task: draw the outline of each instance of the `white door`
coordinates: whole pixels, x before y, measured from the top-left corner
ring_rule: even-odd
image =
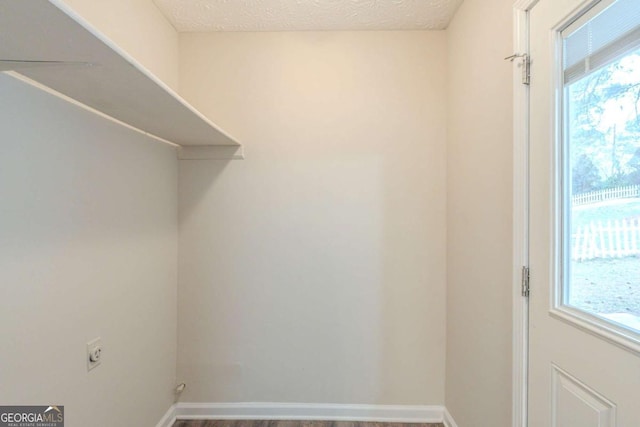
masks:
[[[531,68],[530,105],[530,265],[531,281],[530,306],[528,411],[529,427],[640,427],[640,186],[640,0],[539,0],[529,12]]]

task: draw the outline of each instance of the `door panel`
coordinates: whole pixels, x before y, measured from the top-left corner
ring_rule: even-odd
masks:
[[[563,80],[561,31],[594,7],[602,7],[602,2],[577,0],[540,0],[530,11],[530,52],[532,60],[530,95],[530,267],[531,279],[529,334],[530,349],[529,360],[529,427],[640,427],[640,360],[638,348],[618,338],[615,324],[607,325],[607,319],[571,311],[562,305],[570,299],[562,298],[564,280],[571,262],[563,248],[570,225],[562,215],[563,209],[571,206],[563,189],[569,188],[570,174],[566,172],[567,154],[562,142],[567,133],[563,103],[565,93]]]
[[[592,389],[558,367],[553,365],[552,381],[553,389],[552,403],[553,425],[560,426],[566,426],[571,425],[583,427],[615,427],[616,409],[615,405]]]

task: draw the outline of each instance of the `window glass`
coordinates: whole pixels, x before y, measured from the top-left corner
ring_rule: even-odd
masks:
[[[564,272],[561,303],[608,322],[612,322],[636,333],[640,333],[640,10],[637,6],[637,0],[619,0],[569,34],[564,36],[564,100],[563,221],[564,237],[563,248]],[[616,25],[617,17],[624,20],[624,25]],[[628,10],[630,4],[634,6],[634,15]]]

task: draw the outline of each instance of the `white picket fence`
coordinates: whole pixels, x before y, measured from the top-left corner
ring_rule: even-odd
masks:
[[[600,202],[613,199],[636,197],[640,197],[640,185],[632,185],[630,186],[618,187],[609,189],[577,194],[572,197],[572,206],[577,206],[587,204]]]
[[[628,256],[633,255],[640,255],[640,218],[628,219],[609,221],[605,223],[601,221],[594,221],[585,226],[578,227],[572,235],[572,250],[571,255],[573,260],[582,261],[597,258],[611,258]]]

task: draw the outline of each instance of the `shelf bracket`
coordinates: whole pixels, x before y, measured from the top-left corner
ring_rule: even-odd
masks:
[[[178,150],[178,160],[240,160],[244,159],[244,153],[243,146],[239,145],[210,145],[206,146],[181,146]]]

